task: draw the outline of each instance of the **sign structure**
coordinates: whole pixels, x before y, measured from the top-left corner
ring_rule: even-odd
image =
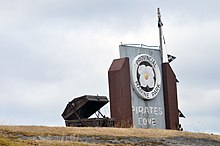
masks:
[[[162,28],[163,24],[161,21],[161,17],[160,10],[159,7],[157,11],[158,15],[158,22],[160,46],[158,47],[150,47],[142,44],[138,45],[133,44],[129,45],[119,45],[120,55],[120,59],[115,59],[112,64],[108,71],[109,83],[110,105],[111,117],[115,119],[116,124],[120,127],[154,128],[167,129],[179,129],[179,115],[177,95],[176,78],[175,74],[172,69],[167,60],[163,61],[163,39]],[[175,57],[169,58],[169,62]]]
[[[155,128],[166,129],[165,116],[165,108],[163,91],[162,76],[161,77],[162,69],[162,65],[161,54],[159,49],[154,49],[141,46],[141,47],[126,45],[119,45],[120,54],[120,58],[129,57],[130,74],[130,78],[131,84],[130,82],[131,93],[132,119],[133,127],[140,128]]]

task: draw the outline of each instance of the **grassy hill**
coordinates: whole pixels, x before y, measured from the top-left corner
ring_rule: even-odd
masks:
[[[171,130],[151,129],[124,128],[111,128],[73,127],[56,127],[34,126],[0,126],[0,146],[6,146],[10,145],[15,146],[22,146],[35,145],[44,146],[50,145],[54,146],[75,145],[83,146],[90,145],[152,145],[220,145],[220,135],[215,135],[200,133],[195,133]]]

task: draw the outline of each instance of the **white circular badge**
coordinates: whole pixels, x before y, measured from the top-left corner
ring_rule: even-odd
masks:
[[[156,97],[159,92],[161,85],[161,77],[159,68],[155,60],[149,55],[145,54],[141,54],[137,56],[136,56],[132,62],[132,70],[133,86],[135,91],[141,98],[146,99],[152,99]]]

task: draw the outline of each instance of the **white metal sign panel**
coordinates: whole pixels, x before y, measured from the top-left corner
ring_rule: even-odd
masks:
[[[131,81],[132,115],[134,127],[141,128],[158,128],[165,129],[165,116],[164,103],[163,88],[162,79],[161,54],[159,49],[154,49],[143,47],[139,47],[123,45],[119,46],[120,53],[120,57],[128,57],[130,66],[131,77]]]

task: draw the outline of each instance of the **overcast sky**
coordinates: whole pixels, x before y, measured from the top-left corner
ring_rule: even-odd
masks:
[[[120,43],[140,43],[148,45],[159,45],[156,8],[160,7],[162,16],[164,34],[166,41],[166,48],[169,53],[177,57],[171,64],[180,83],[178,85],[178,93],[179,107],[187,118],[181,120],[184,129],[188,131],[203,132],[213,132],[220,133],[220,75],[219,57],[220,51],[220,43],[219,39],[220,29],[220,17],[219,0],[186,0],[182,1],[170,0],[113,0],[109,1],[105,0],[67,0],[63,1],[59,0],[0,0],[0,102],[0,124],[17,125],[31,125],[64,126],[64,121],[61,116],[66,104],[74,98],[87,94],[108,96],[108,78],[107,73],[113,59],[119,58],[119,51],[118,47]],[[109,113],[109,108],[104,108],[103,113]]]

